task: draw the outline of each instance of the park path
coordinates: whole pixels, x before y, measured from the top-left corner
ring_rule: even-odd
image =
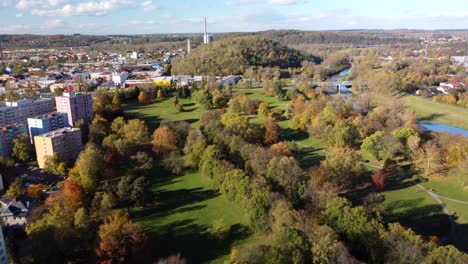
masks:
[[[409,179],[413,185],[414,185],[432,197],[439,205],[442,209],[443,212],[448,216],[450,224],[450,230],[449,235],[447,238],[443,238],[443,240],[447,240],[453,237],[454,237],[456,230],[456,224],[453,215],[442,200],[441,198],[449,200],[455,202],[463,204],[468,205],[468,202],[447,197],[439,195],[429,190],[420,184],[411,179]],[[369,163],[363,162],[359,162],[365,166],[378,169],[382,169],[384,167],[382,166],[377,166]],[[312,148],[314,147],[298,142],[295,143],[299,145],[308,148]],[[329,154],[330,152],[324,149],[319,149],[319,151],[324,153]],[[399,176],[403,176],[405,175],[401,175]]]

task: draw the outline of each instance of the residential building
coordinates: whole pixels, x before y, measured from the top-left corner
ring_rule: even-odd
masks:
[[[54,101],[50,98],[43,98],[35,100],[27,99],[22,99],[12,102],[6,102],[6,107],[0,107],[0,126],[5,126],[16,123],[25,123],[28,117],[31,117],[51,112],[53,112],[55,108]]]
[[[112,81],[117,85],[122,85],[128,79],[129,75],[129,74],[125,72],[123,73],[114,73],[112,77]]]
[[[53,77],[41,77],[40,79],[39,77],[38,84],[42,87],[47,87],[52,84],[56,82],[57,80]]]
[[[15,199],[12,199],[6,195],[2,196],[0,200],[1,205],[3,210],[0,214],[0,218],[4,227],[25,227],[28,223],[29,218],[32,208],[38,203],[31,197],[23,194],[19,196]]]
[[[13,142],[15,138],[22,134],[26,134],[28,133],[27,126],[24,124],[15,124],[7,126],[1,127],[0,128],[0,156],[7,157],[11,155],[12,154],[13,146]]]
[[[59,96],[55,97],[56,102],[57,112],[62,113],[66,113],[68,116],[68,121],[69,125],[73,126],[77,121],[82,120],[87,123],[91,123],[94,115],[93,113],[92,98],[91,94],[87,93],[64,93],[63,96]]]
[[[51,156],[56,155],[60,157],[63,161],[68,162],[73,162],[77,158],[79,154],[82,149],[82,142],[81,133],[80,129],[76,128],[71,128],[67,127],[56,130],[40,135],[34,137],[34,141],[36,152],[38,164],[40,168],[44,168],[46,159]]]
[[[55,113],[50,113],[38,116],[32,118],[28,118],[28,127],[30,139],[33,145],[34,137],[38,135],[69,126],[68,119],[68,115],[65,113],[61,113],[53,112]]]
[[[437,90],[443,93],[447,94],[450,90],[455,89],[461,89],[465,87],[465,84],[461,82],[454,82],[450,83],[446,82],[441,82],[438,87]]]
[[[6,249],[5,241],[3,233],[3,232],[0,228],[0,264],[7,264],[9,263],[8,259],[8,255]]]

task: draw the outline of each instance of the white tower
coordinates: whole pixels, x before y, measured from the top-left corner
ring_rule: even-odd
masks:
[[[204,21],[204,44],[208,44],[212,42],[213,42],[213,36],[208,34],[207,31],[207,21],[205,16]]]
[[[190,39],[187,39],[187,54],[190,54],[191,50],[191,44]]]

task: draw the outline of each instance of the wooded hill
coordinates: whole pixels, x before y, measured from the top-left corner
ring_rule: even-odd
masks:
[[[248,68],[252,66],[273,67],[287,68],[292,67],[300,67],[302,62],[305,58],[299,51],[287,47],[275,41],[259,36],[242,36],[238,37],[227,37],[216,41],[208,45],[202,45],[192,51],[188,57],[174,60],[172,71],[175,74],[218,75],[241,74]]]

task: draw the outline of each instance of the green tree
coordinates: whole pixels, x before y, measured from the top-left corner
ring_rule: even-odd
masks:
[[[386,149],[383,140],[384,132],[382,131],[378,131],[373,134],[364,139],[364,140],[361,146],[361,151],[362,151],[369,154],[373,157],[378,160],[383,160],[386,156]]]
[[[96,146],[92,144],[88,144],[84,150],[80,154],[75,164],[75,167],[71,170],[70,175],[70,179],[77,181],[80,185],[85,191],[90,192],[94,191],[98,186],[101,174],[104,168],[103,154],[101,152]]]
[[[360,206],[353,207],[349,201],[342,197],[333,199],[328,205],[323,214],[324,223],[331,227],[340,235],[344,236],[348,246],[357,253],[357,257],[360,257],[374,263],[381,262],[383,261],[383,255],[384,251],[380,239],[380,235],[384,230],[382,224],[369,215],[364,207]]]
[[[74,227],[77,229],[86,230],[89,226],[89,217],[87,213],[85,208],[81,207],[75,212],[74,217]]]
[[[240,135],[245,135],[249,127],[248,118],[237,113],[234,113],[230,112],[225,114],[221,117],[221,122],[228,130]]]
[[[333,126],[327,126],[322,135],[327,146],[333,148],[340,148],[351,147],[355,146],[357,141],[359,138],[359,133],[357,129],[354,125],[349,122],[345,120],[340,120]]]
[[[216,161],[217,161],[221,158],[221,154],[219,150],[213,145],[209,145],[205,150],[200,160],[199,169],[201,175],[205,177],[212,178],[213,178],[213,169],[215,166]]]
[[[6,193],[10,198],[15,199],[24,193],[25,189],[23,185],[23,181],[22,178],[18,177],[12,183],[8,189]]]
[[[25,162],[33,160],[35,156],[34,148],[32,144],[30,142],[29,136],[25,134],[22,134],[13,140],[13,151],[12,155],[20,161]]]

